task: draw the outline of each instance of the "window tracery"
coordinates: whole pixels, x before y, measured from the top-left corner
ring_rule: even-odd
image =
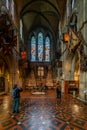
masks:
[[[31,47],[30,53],[31,51],[30,56],[31,58],[29,59],[33,62],[37,61],[40,62],[44,62],[42,61],[49,62],[50,62],[51,59],[50,56],[51,58],[50,53],[51,41],[50,43],[51,39],[50,41],[50,36],[46,35],[45,37],[44,34],[45,33],[40,32],[36,35],[38,36],[33,35],[31,36],[30,41],[30,49]]]

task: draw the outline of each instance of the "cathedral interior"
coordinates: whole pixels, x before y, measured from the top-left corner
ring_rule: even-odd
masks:
[[[0,0],[0,112],[1,110],[0,119],[0,129],[3,130],[40,130],[86,130],[87,128],[87,80],[87,39],[86,35],[87,31],[87,14],[86,16],[87,8],[87,0],[24,0]],[[12,114],[11,111],[12,100],[10,94],[12,88],[14,84],[17,84],[23,88],[22,97],[20,105],[21,114],[20,112],[19,115]],[[55,90],[57,83],[60,83],[62,96],[61,100],[56,98]],[[47,93],[43,90],[45,85]]]

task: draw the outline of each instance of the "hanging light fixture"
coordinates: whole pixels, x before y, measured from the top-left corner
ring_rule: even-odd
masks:
[[[67,31],[66,33],[64,33],[63,37],[65,43],[66,41],[66,44],[69,40],[69,35]]]

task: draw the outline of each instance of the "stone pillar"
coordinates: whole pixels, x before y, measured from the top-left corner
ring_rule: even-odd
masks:
[[[9,82],[7,78],[5,78],[5,93],[8,93],[10,90],[9,86]]]
[[[74,80],[74,78],[75,66],[76,62],[75,64],[75,56],[72,61],[71,72],[71,80]]]
[[[87,102],[87,91],[86,93],[87,89],[87,72],[82,72],[80,76],[80,84],[79,95],[79,99],[80,99]]]
[[[86,89],[87,91],[87,84],[86,86],[87,82],[87,72],[86,71],[84,72],[85,71],[80,71],[80,76],[79,89],[79,99],[85,102],[87,102],[86,99],[87,101],[87,94]],[[83,0],[81,4],[80,2],[80,10],[79,21],[81,21],[81,23],[79,22],[81,24],[87,20],[87,14],[86,16],[87,9],[86,5],[87,7],[87,1],[85,0]],[[84,25],[81,31],[83,35],[84,39],[84,41],[87,41],[86,32],[87,34],[87,24],[84,24]],[[87,57],[87,46],[86,48],[85,44],[83,44],[84,46],[84,55],[86,55]],[[80,56],[80,61],[82,57],[83,58],[83,62],[87,61],[84,59],[85,58]],[[81,17],[82,15],[82,19]]]
[[[64,72],[62,75],[61,86],[61,92],[64,93],[65,93],[64,82]]]

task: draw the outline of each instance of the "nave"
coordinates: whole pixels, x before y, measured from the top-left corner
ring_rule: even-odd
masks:
[[[78,100],[70,95],[62,95],[62,98],[60,99],[56,99],[55,90],[48,90],[46,96],[45,94],[39,95],[32,94],[30,91],[23,91],[21,94],[20,111],[20,112],[16,114],[15,112],[14,115],[11,111],[12,99],[10,95],[11,94],[0,96],[0,130],[87,130],[87,105]]]

